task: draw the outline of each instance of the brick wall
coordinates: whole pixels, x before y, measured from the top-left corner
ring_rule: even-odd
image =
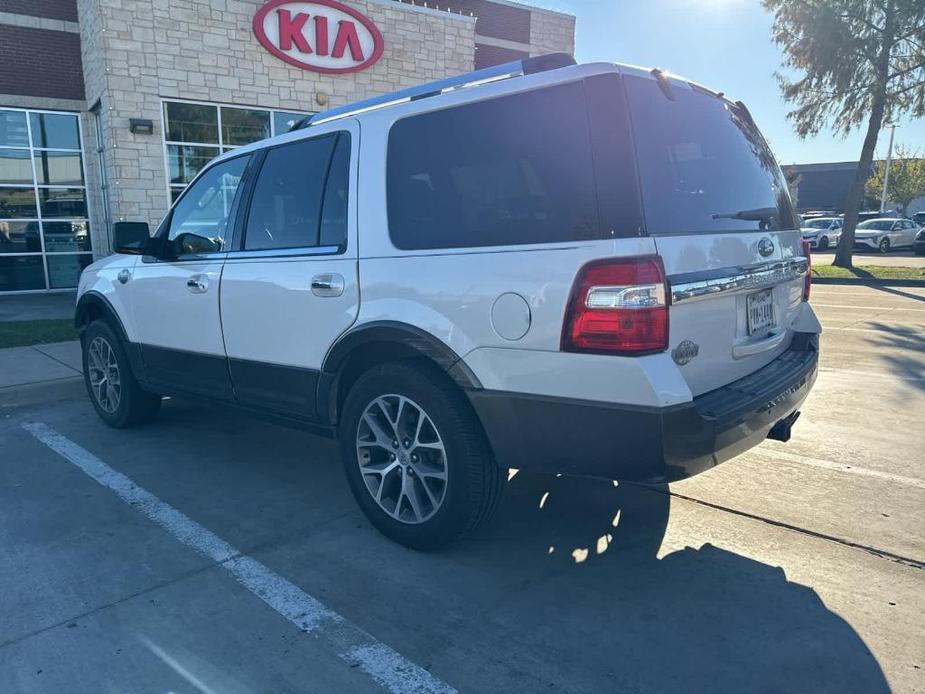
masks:
[[[523,59],[529,57],[529,52],[525,51],[490,45],[477,43],[475,55],[475,68],[478,69],[491,66]]]
[[[492,2],[488,0],[444,0],[436,4],[452,11],[477,17],[476,30],[477,35],[525,43],[530,43],[531,11],[527,8],[514,7],[510,5]],[[400,0],[404,2],[413,2],[419,5],[422,0]]]
[[[78,21],[77,0],[0,0],[0,12],[25,15],[71,21]]]
[[[263,0],[79,0],[81,31],[87,63],[87,104],[101,100],[112,218],[157,223],[168,207],[162,128],[161,100],[175,98],[301,111],[319,111],[315,96],[320,91],[329,96],[328,108],[473,69],[474,19],[449,13],[374,0],[345,0],[347,4],[369,17],[381,30],[385,43],[383,56],[373,67],[357,73],[329,75],[303,70],[285,63],[266,51],[252,34],[252,19]],[[155,124],[155,135],[132,135],[128,128],[131,117],[151,119]]]
[[[80,47],[80,35],[72,33],[7,25],[0,25],[0,94],[82,100],[84,96],[84,86]]]

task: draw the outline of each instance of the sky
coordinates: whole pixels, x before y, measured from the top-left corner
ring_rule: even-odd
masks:
[[[780,164],[856,161],[860,156],[864,132],[855,131],[845,139],[825,131],[817,137],[800,140],[786,116],[789,109],[781,96],[773,73],[781,68],[782,52],[771,40],[772,16],[761,8],[759,0],[523,0],[530,4],[576,15],[576,57],[579,62],[602,60],[660,68],[708,86],[746,104],[773,149]],[[894,142],[917,150],[925,150],[925,118],[912,121],[899,121]],[[883,130],[878,141],[877,156],[885,156],[890,132]]]

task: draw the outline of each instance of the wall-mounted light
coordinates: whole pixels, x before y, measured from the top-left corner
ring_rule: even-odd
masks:
[[[154,125],[152,120],[148,119],[130,118],[130,132],[134,134],[143,135],[151,135],[154,131]]]

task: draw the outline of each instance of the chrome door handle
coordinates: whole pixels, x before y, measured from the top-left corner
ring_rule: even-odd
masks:
[[[208,279],[206,275],[194,275],[187,280],[187,286],[192,293],[205,293],[208,288]]]
[[[343,294],[345,286],[344,278],[340,274],[330,273],[316,275],[312,278],[311,285],[311,289],[313,294],[320,297],[337,297]]]

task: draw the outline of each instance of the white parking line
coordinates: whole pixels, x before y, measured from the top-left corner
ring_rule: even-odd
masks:
[[[749,453],[767,458],[781,460],[808,465],[824,469],[881,479],[886,481],[893,482],[918,488],[925,489],[925,480],[865,468],[847,464],[834,462],[793,453],[755,448]]]
[[[864,377],[874,378],[879,380],[890,379],[909,382],[920,382],[925,381],[925,377],[900,375],[894,372],[888,371],[868,371],[837,367],[819,367],[819,374],[827,374],[845,378]]]
[[[150,493],[82,447],[43,423],[30,422],[22,425],[30,434],[102,485],[111,489],[123,500],[174,536],[177,540],[210,558],[232,574],[237,581],[300,629],[311,632],[330,643],[341,658],[351,665],[357,665],[376,682],[392,692],[455,693],[455,689],[407,659],[261,563],[247,556],[204,527]]]

